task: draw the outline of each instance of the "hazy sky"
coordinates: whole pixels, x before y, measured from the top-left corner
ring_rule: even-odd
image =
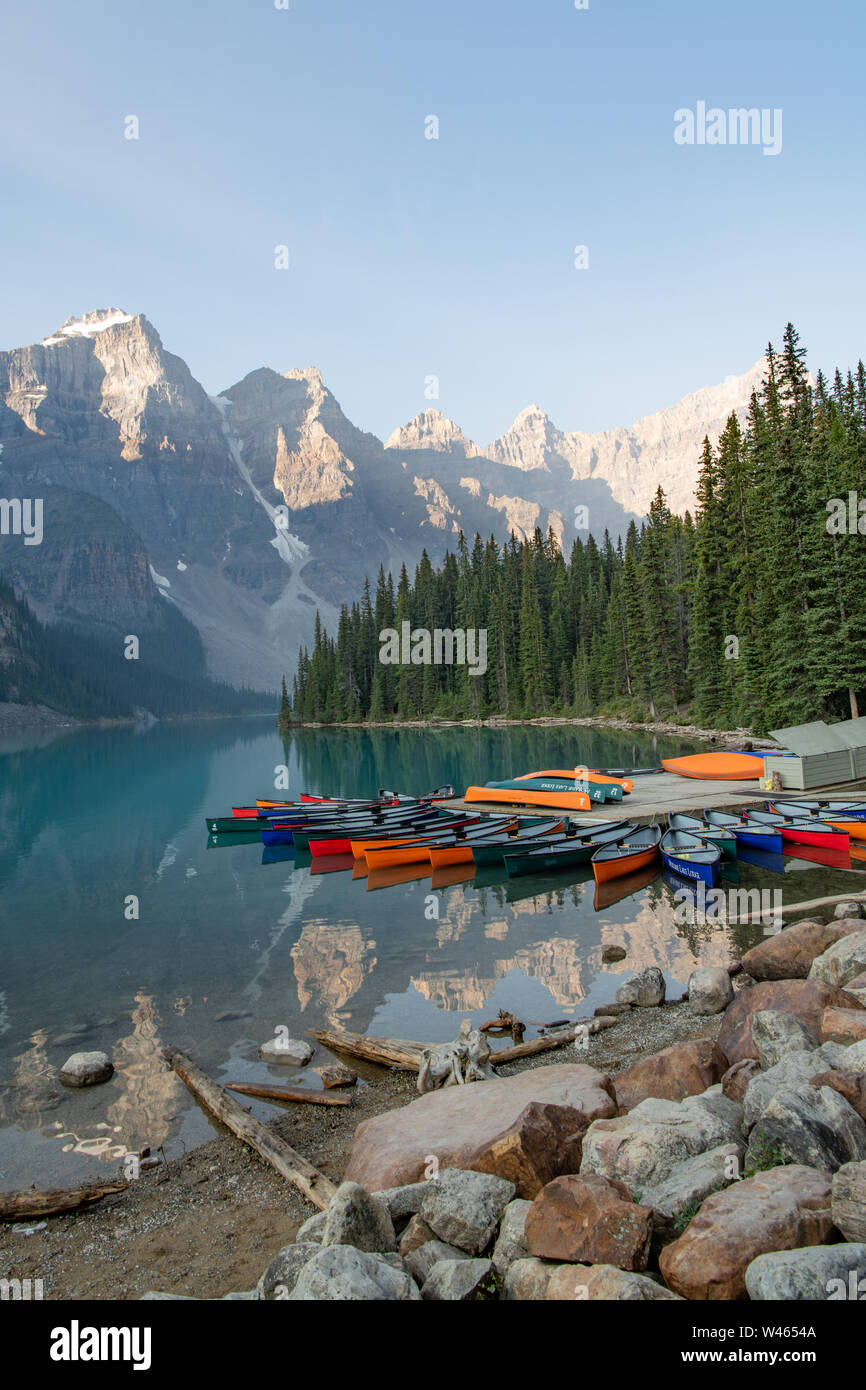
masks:
[[[864,352],[864,2],[850,0],[591,0],[584,11],[568,0],[291,0],[285,11],[269,0],[2,3],[2,348],[40,339],[69,316],[109,304],[145,314],[211,393],[264,364],[279,370],[316,364],[352,421],[382,436],[419,411],[435,404],[481,444],[502,432],[524,406],[536,400],[561,428],[595,430],[625,423],[750,366],[792,317],[817,366],[851,365]],[[782,109],[782,153],[766,156],[759,145],[676,145],[673,113],[703,101],[709,107]],[[289,270],[273,267],[277,245],[289,246]],[[589,247],[589,269],[574,269],[576,245]],[[429,375],[439,377],[439,400],[424,398]],[[139,140],[124,138],[128,116],[139,118]],[[438,117],[439,140],[425,138],[425,119]]]

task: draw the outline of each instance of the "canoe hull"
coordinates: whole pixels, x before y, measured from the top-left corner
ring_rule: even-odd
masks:
[[[605,883],[613,879],[623,877],[637,872],[652,865],[658,857],[658,846],[654,845],[642,850],[618,858],[593,862],[592,866],[594,878],[597,883]]]
[[[497,789],[481,786],[471,786],[465,791],[464,800],[468,803],[490,803],[510,805],[528,805],[560,810],[587,812],[591,810],[593,804],[588,794],[580,792],[549,792],[530,789],[516,790],[502,788]]]

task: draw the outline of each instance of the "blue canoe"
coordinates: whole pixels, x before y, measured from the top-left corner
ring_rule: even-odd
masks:
[[[721,852],[717,846],[707,844],[696,836],[682,831],[669,830],[661,837],[660,848],[664,865],[674,873],[691,880],[701,881],[713,887],[718,881]]]

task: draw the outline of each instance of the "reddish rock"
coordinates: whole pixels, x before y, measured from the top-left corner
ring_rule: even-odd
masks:
[[[624,1271],[610,1265],[563,1265],[551,1268],[543,1297],[551,1301],[679,1301],[679,1296],[646,1275]]]
[[[404,1257],[421,1246],[437,1238],[434,1232],[417,1212],[409,1222],[400,1239],[397,1252]]]
[[[723,1094],[731,1100],[739,1104],[743,1104],[746,1091],[751,1080],[761,1069],[759,1062],[753,1058],[744,1058],[728,1069],[722,1078],[721,1083]]]
[[[831,1183],[830,1174],[801,1165],[790,1165],[759,1173],[707,1198],[680,1238],[662,1250],[659,1261],[661,1272],[669,1288],[690,1300],[740,1300],[746,1298],[745,1271],[753,1259],[765,1253],[827,1243],[831,1238],[834,1227],[830,1209]]]
[[[746,1057],[758,1059],[751,1037],[752,1018],[755,1013],[766,1010],[788,1014],[800,1020],[811,1032],[817,1044],[821,1042],[821,1022],[824,1009],[829,1007],[850,1008],[862,1008],[858,1001],[843,990],[819,980],[805,979],[791,979],[761,983],[741,991],[726,1011],[717,1038],[718,1043],[732,1065]]]
[[[815,958],[844,936],[856,931],[863,931],[863,919],[841,919],[832,922],[806,921],[798,922],[761,942],[742,957],[742,965],[746,972],[758,981],[775,981],[789,979],[805,979]]]
[[[582,1177],[575,1175],[556,1178],[545,1187],[535,1199],[526,1217],[525,1234],[528,1247],[534,1257],[560,1261],[609,1264],[621,1269],[640,1271],[646,1268],[652,1232],[652,1209],[634,1203],[626,1187],[618,1181],[591,1174]]]
[[[612,1082],[604,1073],[584,1064],[563,1063],[533,1068],[517,1075],[432,1092],[400,1108],[373,1117],[358,1126],[344,1179],[357,1182],[370,1192],[423,1181],[433,1156],[442,1168],[461,1168],[483,1146],[513,1124],[528,1104],[534,1101],[572,1108],[585,1114],[588,1121],[617,1114]]]
[[[866,1039],[866,1008],[857,1009],[829,1007],[824,1010],[822,1017],[822,1040],[848,1045]]]
[[[826,1085],[839,1092],[848,1102],[860,1117],[866,1121],[866,1073],[832,1069],[812,1077],[809,1084],[818,1088]]]
[[[564,1174],[579,1173],[583,1136],[590,1122],[586,1115],[572,1107],[546,1103],[530,1102],[510,1126],[482,1145],[464,1164],[465,1168],[497,1175],[515,1183],[517,1197],[532,1200],[551,1179]]]
[[[625,1113],[647,1098],[654,1098],[678,1101],[689,1095],[701,1094],[711,1086],[719,1082],[728,1068],[728,1059],[717,1043],[710,1039],[700,1039],[676,1044],[660,1052],[637,1061],[614,1077],[613,1081],[620,1113]]]

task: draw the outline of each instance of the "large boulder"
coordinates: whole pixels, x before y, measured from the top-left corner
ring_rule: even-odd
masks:
[[[421,1207],[420,1216],[439,1239],[473,1255],[481,1254],[493,1239],[505,1208],[515,1195],[514,1184],[496,1176],[457,1169],[441,1170],[435,1181],[431,1182]]]
[[[848,1242],[866,1242],[866,1161],[847,1163],[838,1169],[832,1179],[832,1199],[831,1206],[833,1222]]]
[[[752,1023],[755,1013],[768,1010],[791,1015],[805,1025],[817,1044],[821,1039],[821,1019],[824,1009],[830,1006],[853,1007],[859,1002],[839,988],[817,979],[793,979],[774,982],[764,982],[740,991],[725,1013],[716,1040],[732,1064],[746,1057],[758,1058],[752,1038]]]
[[[689,1097],[680,1102],[650,1099],[642,1102],[624,1117],[596,1121],[590,1126],[584,1140],[581,1174],[596,1173],[623,1182],[632,1194],[661,1184],[687,1159],[727,1143],[742,1145],[744,1141],[742,1108],[722,1095],[718,1086],[701,1095]]]
[[[752,1044],[761,1068],[766,1070],[774,1066],[791,1052],[813,1049],[817,1046],[817,1041],[807,1026],[794,1016],[774,1010],[760,1010],[753,1015],[751,1032]]]
[[[617,1003],[625,1003],[640,1008],[657,1007],[665,1002],[666,986],[663,974],[658,967],[649,966],[617,987],[616,997]]]
[[[866,1039],[866,1009],[828,1007],[823,1011],[821,1028],[824,1041],[832,1041],[847,1045]]]
[[[808,1048],[790,1052],[768,1070],[758,1072],[750,1081],[746,1090],[744,1102],[744,1117],[746,1129],[752,1128],[777,1092],[808,1083],[812,1077],[830,1068],[842,1067],[847,1050],[835,1044],[825,1044],[817,1048]]]
[[[288,1300],[304,1266],[322,1247],[317,1243],[300,1241],[283,1247],[271,1261],[258,1281],[257,1292],[259,1299],[279,1301]]]
[[[854,979],[866,969],[866,930],[862,929],[861,921],[861,930],[847,935],[830,946],[813,961],[809,974],[809,979],[820,980],[841,988],[849,981]]]
[[[407,1271],[395,1267],[394,1257],[368,1253],[351,1246],[318,1247],[310,1259],[305,1261],[287,1301],[420,1301],[421,1295],[416,1283]]]
[[[845,935],[863,930],[863,919],[855,918],[824,923],[819,921],[802,921],[786,927],[780,932],[769,937],[745,953],[741,960],[744,970],[757,981],[773,981],[808,977],[813,960]]]
[[[841,1095],[830,1087],[817,1088],[805,1083],[800,1087],[778,1091],[769,1103],[751,1132],[746,1157],[746,1168],[755,1166],[769,1151],[777,1162],[795,1163],[834,1172],[844,1163],[866,1159],[866,1124]]]
[[[525,1257],[517,1260],[508,1267],[503,1280],[501,1295],[502,1300],[521,1301],[538,1301],[544,1299],[550,1278],[558,1266],[533,1257]],[[570,1271],[575,1267],[569,1266]]]
[[[72,1088],[81,1088],[102,1083],[110,1079],[114,1071],[114,1067],[108,1055],[101,1051],[75,1053],[70,1056],[59,1071],[59,1079],[63,1085]]]
[[[815,1245],[804,1249],[771,1252],[758,1256],[747,1268],[744,1280],[751,1300],[792,1301],[817,1301],[847,1298],[852,1284],[850,1274],[855,1274],[855,1286],[866,1271],[866,1244]],[[862,1296],[866,1296],[866,1279],[863,1280]]]
[[[678,1043],[651,1056],[640,1059],[614,1076],[613,1083],[620,1112],[625,1113],[647,1098],[654,1098],[679,1101],[690,1095],[700,1094],[721,1080],[728,1068],[727,1057],[712,1039],[699,1039]]]
[[[530,1253],[526,1238],[525,1226],[527,1216],[533,1204],[528,1200],[517,1198],[507,1205],[502,1215],[499,1231],[492,1256],[494,1268],[500,1276],[504,1276],[508,1268],[517,1260],[526,1258]]]
[[[679,1239],[664,1248],[660,1256],[660,1270],[669,1288],[691,1300],[740,1300],[746,1297],[745,1273],[752,1260],[767,1252],[826,1243],[834,1230],[830,1209],[830,1174],[797,1164],[765,1171],[708,1197]]]
[[[657,1250],[681,1234],[683,1214],[692,1215],[694,1206],[716,1191],[723,1189],[742,1177],[745,1149],[742,1144],[726,1143],[687,1159],[678,1165],[666,1179],[656,1186],[642,1189],[640,1196],[641,1204],[653,1209],[653,1247]]]
[[[552,1268],[546,1284],[544,1299],[554,1301],[680,1301],[679,1296],[656,1281],[642,1274],[625,1271],[611,1265],[598,1264],[594,1265],[561,1266]]]
[[[348,1245],[372,1253],[396,1252],[397,1245],[393,1223],[386,1205],[354,1182],[342,1182],[328,1206],[321,1242],[323,1246]]]
[[[430,1156],[434,1156],[442,1168],[462,1167],[487,1143],[513,1125],[530,1101],[569,1107],[584,1113],[589,1121],[617,1114],[612,1083],[606,1075],[587,1065],[566,1063],[534,1068],[518,1075],[429,1093],[403,1107],[366,1120],[358,1126],[345,1176],[371,1191],[420,1181],[429,1167]]]
[[[465,1163],[466,1168],[497,1175],[514,1183],[518,1197],[531,1200],[549,1181],[562,1174],[579,1172],[583,1136],[590,1122],[585,1113],[572,1107],[548,1103],[530,1102],[511,1125],[482,1144]]]
[[[837,1091],[864,1121],[866,1121],[866,1074],[833,1068],[809,1078],[809,1084],[815,1087],[828,1086]]]
[[[734,993],[730,975],[727,969],[720,967],[701,967],[692,972],[688,981],[688,998],[692,1013],[701,1016],[710,1016],[723,1012],[733,1000]]]
[[[493,1266],[490,1259],[472,1258],[442,1260],[435,1265],[423,1284],[421,1295],[423,1300],[446,1301],[472,1301],[492,1295],[490,1291]]]
[[[526,1219],[526,1240],[532,1256],[560,1261],[610,1264],[626,1270],[644,1270],[647,1264],[652,1232],[652,1212],[648,1207],[634,1203],[623,1184],[595,1175],[559,1177],[548,1184],[536,1198]]]
[[[404,1256],[405,1265],[421,1288],[437,1264],[444,1261],[469,1260],[471,1257],[457,1247],[435,1239],[424,1242]]]

